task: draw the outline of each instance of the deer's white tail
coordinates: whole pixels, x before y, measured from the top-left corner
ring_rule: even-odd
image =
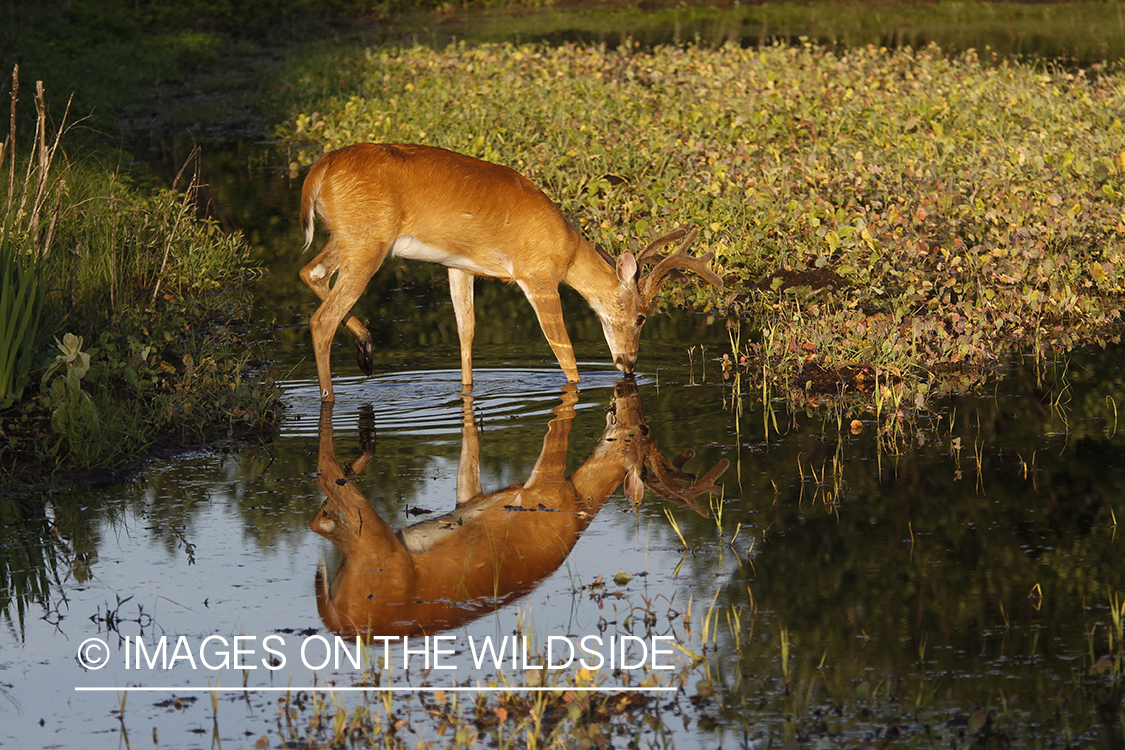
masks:
[[[314,235],[314,223],[316,208],[323,177],[324,171],[321,167],[322,162],[318,162],[310,171],[303,185],[301,201],[300,215],[301,225],[305,235],[304,248],[306,252],[312,243]]]

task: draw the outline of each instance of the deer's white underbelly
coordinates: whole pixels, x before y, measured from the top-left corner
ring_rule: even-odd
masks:
[[[391,250],[391,255],[401,258],[435,263],[464,270],[479,275],[493,277],[508,277],[512,275],[511,269],[503,266],[479,262],[474,258],[425,243],[412,235],[401,235],[394,243]]]

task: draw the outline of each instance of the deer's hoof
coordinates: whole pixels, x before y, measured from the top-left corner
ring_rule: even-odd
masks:
[[[373,371],[373,347],[370,340],[364,341],[357,340],[356,344],[357,352],[357,362],[360,370],[366,376],[370,376]]]

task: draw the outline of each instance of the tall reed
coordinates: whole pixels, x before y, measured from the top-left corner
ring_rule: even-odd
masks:
[[[35,131],[30,157],[20,159],[17,138],[17,113],[19,82],[17,64],[12,73],[11,110],[8,135],[0,145],[0,185],[8,185],[0,216],[0,407],[9,405],[20,398],[29,379],[36,353],[42,351],[53,330],[44,320],[43,309],[48,289],[48,264],[66,185],[66,168],[55,164],[61,134],[65,129],[66,115],[53,138],[49,138],[43,83],[37,82],[34,97],[36,109]]]

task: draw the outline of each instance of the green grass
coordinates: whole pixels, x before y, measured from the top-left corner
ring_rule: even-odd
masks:
[[[880,378],[833,384],[895,406],[922,404],[935,392],[963,389],[1019,351],[1047,352],[1117,336],[1125,259],[1125,132],[1120,119],[1125,98],[1125,74],[1117,68],[1088,72],[1008,62],[984,66],[973,53],[949,58],[936,49],[893,51],[871,47],[836,53],[814,46],[745,48],[660,47],[655,50],[463,44],[445,48],[375,48],[303,69],[289,95],[291,114],[278,130],[295,165],[308,165],[326,150],[359,141],[422,141],[510,165],[542,187],[589,237],[618,253],[651,234],[682,226],[702,227],[698,250],[711,250],[731,292],[720,299],[710,289],[673,291],[668,301],[745,319],[742,347],[735,353],[751,381],[764,371],[785,388],[820,390],[800,379],[814,365],[833,374],[867,366]],[[805,272],[803,283],[784,283],[795,272]],[[833,280],[830,286],[809,285],[816,278]]]
[[[249,312],[253,268],[241,235],[223,233],[213,221],[197,218],[196,186],[186,169],[179,191],[137,185],[109,157],[87,148],[81,158],[70,159],[65,152],[68,134],[50,131],[44,97],[38,96],[38,127],[32,147],[24,148],[19,128],[4,141],[6,159],[0,161],[0,190],[2,276],[0,381],[0,478],[8,489],[26,481],[41,482],[53,473],[112,469],[132,463],[154,448],[197,442],[211,436],[271,429],[277,396],[269,379],[253,372],[239,333]]]

